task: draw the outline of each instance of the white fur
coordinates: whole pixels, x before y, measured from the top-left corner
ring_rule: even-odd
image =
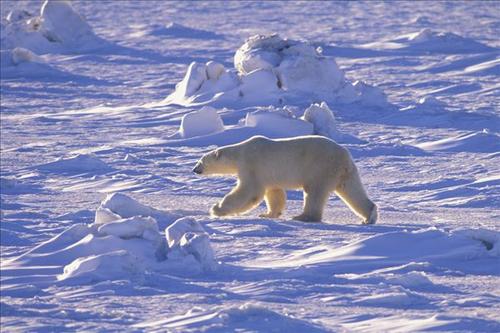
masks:
[[[363,187],[356,167],[349,152],[331,140],[321,136],[306,136],[287,139],[272,140],[261,136],[256,136],[240,143],[219,148],[203,156],[197,164],[194,171],[204,175],[223,174],[234,174],[238,176],[237,186],[210,210],[213,215],[222,216],[243,213],[253,208],[265,199],[269,211],[262,216],[274,218],[280,216],[285,208],[286,196],[285,189],[304,189],[304,213],[294,218],[303,221],[320,221],[330,193],[335,192],[350,208],[354,213],[363,218],[365,224],[375,223],[378,216],[377,207],[368,197]]]

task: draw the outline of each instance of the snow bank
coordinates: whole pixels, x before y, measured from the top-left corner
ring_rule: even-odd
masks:
[[[47,172],[60,173],[64,174],[87,173],[104,173],[112,170],[113,169],[96,156],[92,154],[79,154],[75,156],[67,158],[61,158],[55,161],[40,165],[36,166],[36,169]]]
[[[500,151],[500,137],[497,133],[492,133],[487,130],[482,130],[484,131],[464,134],[435,141],[416,144],[416,147],[424,150],[433,151],[465,152],[473,152],[494,153]]]
[[[50,240],[41,244],[24,254],[8,262],[6,266],[12,269],[27,268],[24,274],[34,274],[30,277],[33,283],[50,281],[49,275],[56,273],[53,282],[75,284],[116,279],[141,279],[146,271],[166,271],[187,274],[199,273],[215,270],[217,266],[208,236],[198,222],[186,218],[177,220],[166,231],[168,241],[160,234],[158,224],[154,217],[158,212],[154,209],[144,205],[123,194],[116,193],[107,197],[101,204],[96,213],[96,222],[90,225],[76,224]]]
[[[87,51],[101,47],[106,43],[103,40],[96,36],[86,21],[74,10],[69,1],[61,0],[47,0],[42,4],[40,15],[36,16],[24,10],[21,11],[17,10],[8,14],[5,25],[6,26],[2,26],[1,45],[2,49],[13,49],[17,47],[25,48],[39,54],[55,52],[74,52]]]
[[[187,114],[182,117],[179,133],[180,133],[181,137],[186,138],[205,135],[219,132],[224,130],[224,126],[222,120],[218,114],[216,109],[208,106],[205,106],[198,111],[192,112]],[[214,75],[217,73],[211,73]]]
[[[234,58],[234,70],[227,70],[220,64],[212,63],[202,64],[195,62],[191,63],[184,78],[176,87],[175,91],[165,99],[164,103],[188,106],[199,105],[211,103],[218,106],[235,105],[281,105],[293,103],[298,104],[309,103],[319,100],[325,100],[332,103],[341,103],[345,104],[358,103],[369,106],[386,106],[387,102],[385,94],[379,89],[358,81],[353,84],[346,80],[343,74],[332,57],[323,56],[320,50],[305,42],[283,39],[275,35],[256,35],[249,38],[236,52]],[[210,66],[217,68],[216,75],[210,75]]]

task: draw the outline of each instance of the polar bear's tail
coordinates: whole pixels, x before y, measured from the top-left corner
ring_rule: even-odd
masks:
[[[378,218],[378,207],[368,197],[362,184],[356,167],[353,165],[354,167],[341,182],[336,188],[335,192],[349,207],[354,213],[364,219],[363,224],[375,224]]]

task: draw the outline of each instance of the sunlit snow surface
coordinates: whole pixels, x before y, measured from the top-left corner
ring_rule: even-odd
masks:
[[[495,2],[233,2],[75,1],[72,11],[62,2],[41,8],[42,1],[1,1],[1,7],[1,328],[2,332],[104,331],[253,332],[407,332],[411,331],[498,332],[500,307],[500,79],[500,12]],[[371,198],[381,207],[379,224],[365,226],[334,195],[330,198],[322,225],[291,221],[302,209],[302,193],[289,191],[286,214],[280,219],[260,219],[264,205],[242,217],[211,219],[207,210],[235,185],[234,178],[200,178],[190,171],[201,155],[219,145],[231,144],[257,134],[280,137],[311,133],[326,135],[346,145],[354,157]],[[217,100],[217,93],[201,97],[209,113],[194,105],[180,106],[166,101],[194,61],[203,65],[212,60],[207,80],[223,73],[219,64],[235,75],[234,55],[249,36],[277,34],[290,40],[305,41],[324,57],[333,57],[349,86],[341,92],[362,95],[364,99],[322,100],[302,82],[286,80],[287,87],[274,86],[276,69],[217,85],[224,93],[230,87],[234,91]],[[300,86],[301,94],[288,99],[281,89]],[[251,97],[251,104],[240,98],[239,90]]]

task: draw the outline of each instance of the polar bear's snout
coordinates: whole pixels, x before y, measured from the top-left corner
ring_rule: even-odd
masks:
[[[198,162],[193,169],[193,172],[197,174],[202,174],[203,172],[203,166],[201,162]]]

